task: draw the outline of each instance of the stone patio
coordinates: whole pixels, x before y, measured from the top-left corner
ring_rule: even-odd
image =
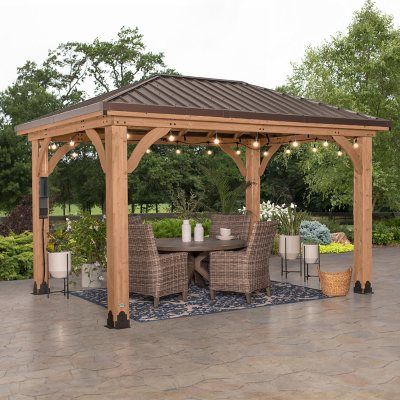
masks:
[[[148,399],[155,400],[185,399],[189,400],[238,399],[400,399],[400,314],[399,285],[400,248],[375,248],[374,253],[374,295],[350,295],[346,298],[322,300],[148,323],[133,323],[131,329],[120,331],[105,329],[106,309],[73,296],[67,301],[58,293],[49,298],[30,295],[32,281],[0,282],[0,311],[2,327],[0,333],[0,399],[81,399]],[[352,254],[322,256],[323,268],[344,267],[351,264]],[[270,272],[273,279],[280,280],[280,266],[278,257],[273,257]],[[289,282],[302,283],[297,274],[290,274]],[[318,279],[312,278],[309,285],[318,285]]]

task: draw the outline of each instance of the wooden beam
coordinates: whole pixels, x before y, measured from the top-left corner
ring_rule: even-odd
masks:
[[[251,220],[251,228],[260,218],[260,177],[259,173],[260,163],[260,150],[256,149],[246,148],[246,181],[251,183],[246,190],[246,211],[250,214]]]
[[[85,131],[88,138],[89,138],[96,149],[99,159],[102,170],[105,172],[106,167],[105,152],[103,144],[100,137],[98,133],[95,129],[88,129]]]
[[[275,144],[271,146],[270,146],[268,150],[268,155],[264,157],[263,158],[258,172],[260,177],[264,174],[266,168],[273,155],[278,151],[281,145],[279,144]]]
[[[48,174],[50,175],[54,170],[59,161],[71,150],[75,148],[75,147],[79,145],[79,142],[74,142],[76,143],[72,146],[71,147],[69,143],[66,143],[62,146],[57,149],[57,150],[52,156],[49,161]]]
[[[355,284],[354,291],[360,293],[372,293],[372,139],[366,137],[358,139],[359,146],[358,150],[360,157],[361,166],[359,170],[354,167],[354,201],[353,205],[354,225],[354,278]]]
[[[39,152],[37,164],[37,170],[36,172],[38,176],[40,175],[42,168],[42,166],[44,162],[45,156],[48,157],[48,147],[50,142],[50,138],[47,138],[40,141],[39,142]]]
[[[134,171],[148,148],[154,143],[158,140],[165,136],[170,130],[170,128],[155,128],[146,134],[135,147],[128,161],[128,174]]]
[[[349,142],[347,138],[338,136],[334,136],[333,138],[338,145],[345,151],[352,161],[355,170],[359,173],[361,172],[361,160],[359,154],[359,152],[353,148],[352,144]]]
[[[220,144],[219,146],[226,154],[230,156],[233,161],[234,161],[240,172],[243,177],[246,177],[246,167],[243,162],[239,155],[237,155],[235,151],[231,148],[231,145],[224,144]]]
[[[108,313],[107,326],[111,328],[121,329],[130,327],[129,294],[128,238],[128,195],[127,172],[127,131],[125,127],[117,126],[106,127],[105,134],[106,170],[106,213],[107,235],[107,283]]]

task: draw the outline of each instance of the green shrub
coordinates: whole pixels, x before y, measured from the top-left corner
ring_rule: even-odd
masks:
[[[0,280],[13,280],[31,278],[33,269],[32,233],[28,233],[18,234],[20,235],[0,236]]]
[[[331,243],[331,237],[329,229],[323,224],[317,221],[310,221],[306,220],[301,222],[300,227],[300,234],[303,242],[306,242],[316,244],[327,244]]]
[[[350,252],[354,250],[354,245],[352,244],[343,244],[332,242],[331,244],[325,245],[320,245],[320,253],[323,254],[336,254],[341,253]]]
[[[395,225],[391,225],[388,221],[374,223],[372,236],[373,244],[378,245],[389,245],[395,243],[400,243],[400,228]]]
[[[353,227],[350,225],[343,225],[331,218],[323,217],[319,218],[318,217],[318,221],[323,224],[328,228],[331,233],[342,232],[344,232],[349,241],[353,242],[354,240],[354,236]]]
[[[167,218],[169,219],[153,220],[146,221],[146,223],[150,223],[152,225],[154,234],[156,238],[164,238],[181,237],[181,232],[182,220],[175,218]],[[199,221],[203,224],[204,230],[204,234],[205,236],[209,235],[210,227],[211,223],[209,219],[204,219],[203,221]],[[193,220],[189,220],[193,230],[197,221]]]

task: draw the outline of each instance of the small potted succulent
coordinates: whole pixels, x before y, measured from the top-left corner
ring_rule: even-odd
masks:
[[[51,277],[56,278],[66,278],[71,271],[71,256],[69,236],[69,231],[64,227],[59,227],[54,231],[48,234],[47,252],[48,254],[48,267]]]
[[[79,254],[82,262],[80,266],[82,283],[82,287],[99,288],[105,279],[106,261],[106,227],[105,218],[89,215],[91,214],[83,214],[80,218],[72,222],[71,227],[71,239],[73,242],[74,253]]]

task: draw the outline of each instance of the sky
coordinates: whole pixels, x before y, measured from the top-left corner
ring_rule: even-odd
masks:
[[[106,41],[114,37],[122,26],[133,27],[137,26],[143,35],[147,49],[156,52],[164,52],[166,64],[185,75],[241,80],[271,88],[282,84],[291,71],[291,63],[300,61],[308,45],[318,45],[340,31],[344,31],[351,21],[353,12],[361,8],[364,0],[175,0],[0,0],[0,90],[4,89],[16,79],[16,68],[29,59],[39,63],[44,60],[49,49],[55,49],[58,44],[69,41],[91,42],[96,36]],[[396,26],[400,26],[400,0],[375,0],[377,7],[382,11],[394,16]]]

